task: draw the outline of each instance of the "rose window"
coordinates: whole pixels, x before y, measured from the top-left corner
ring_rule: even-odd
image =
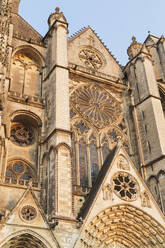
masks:
[[[16,124],[12,126],[11,131],[10,140],[14,143],[18,145],[25,146],[32,144],[32,143],[34,139],[34,133],[32,129],[33,128],[31,128],[19,123],[20,124]]]
[[[35,208],[31,206],[27,205],[28,206],[24,206],[21,210],[21,216],[24,220],[29,221],[31,221],[35,219],[37,215],[37,212]]]
[[[106,126],[111,124],[117,120],[118,120],[121,113],[121,110],[119,102],[114,98],[105,90],[102,88],[95,85],[91,85],[93,86],[85,86],[74,91],[71,96],[72,106],[86,119],[90,122],[91,122],[96,126],[99,128],[103,128]]]
[[[135,178],[131,175],[125,172],[120,172],[116,174],[115,174],[113,178],[112,177],[112,182],[114,191],[116,194],[118,196],[124,200],[131,201],[136,200],[138,192],[139,192],[139,186]]]
[[[103,61],[102,59],[97,52],[89,48],[84,48],[86,49],[81,50],[79,54],[79,57],[80,59],[85,65],[86,66],[91,69],[96,70],[100,69],[103,65]]]

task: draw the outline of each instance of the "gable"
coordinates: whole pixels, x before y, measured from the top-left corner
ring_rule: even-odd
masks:
[[[88,70],[98,71],[98,72],[106,74],[112,76],[116,77],[120,77],[121,75],[121,69],[119,65],[112,55],[110,53],[108,49],[104,46],[102,42],[96,35],[93,30],[89,27],[88,28],[84,30],[77,35],[68,42],[68,57],[69,63],[85,68]],[[89,64],[87,59],[85,58],[89,58]],[[94,62],[92,65],[92,58]]]
[[[36,227],[45,228],[49,229],[49,227],[43,212],[39,205],[38,201],[31,189],[29,188],[23,195],[20,199],[17,204],[14,208],[9,214],[6,221],[6,224],[23,225],[29,226],[32,227]]]
[[[165,247],[159,245],[165,245],[165,221],[164,217],[144,182],[133,164],[125,150],[120,147],[113,155],[113,158],[111,157],[106,161],[102,168],[104,171],[100,171],[97,182],[101,181],[99,186],[95,184],[93,189],[90,194],[80,214],[83,220],[82,231],[79,239],[76,245],[76,248],[80,246],[83,247],[90,245],[93,247],[99,246],[100,247],[112,247],[116,245],[123,248],[128,247]]]

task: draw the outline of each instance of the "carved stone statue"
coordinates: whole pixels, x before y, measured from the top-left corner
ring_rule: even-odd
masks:
[[[113,195],[112,188],[110,184],[105,184],[107,185],[103,186],[102,191],[103,189],[103,199],[106,200],[113,200]]]
[[[141,203],[142,207],[146,207],[151,208],[151,205],[149,197],[147,193],[148,192],[143,191],[145,192],[141,193]]]
[[[130,168],[128,162],[125,158],[124,156],[120,155],[118,159],[117,167],[122,170],[128,170],[129,172]]]

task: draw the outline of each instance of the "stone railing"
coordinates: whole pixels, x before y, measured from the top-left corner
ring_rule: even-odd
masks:
[[[121,79],[120,79],[117,77],[113,76],[103,73],[102,73],[98,71],[93,70],[89,68],[78,65],[72,64],[74,63],[69,63],[69,68],[75,70],[76,72],[76,70],[90,74],[98,77],[113,81],[114,82],[118,83],[122,83]]]
[[[36,188],[40,188],[40,184],[36,181],[27,180],[14,178],[10,177],[5,177],[4,183],[2,180],[3,183],[8,184],[20,186],[24,186],[26,187],[30,185],[30,183],[32,187]]]
[[[43,105],[44,102],[42,98],[34,96],[24,95],[23,95],[19,93],[14,91],[10,91],[9,93],[8,91],[8,97],[10,97],[14,99],[26,102],[37,104]]]

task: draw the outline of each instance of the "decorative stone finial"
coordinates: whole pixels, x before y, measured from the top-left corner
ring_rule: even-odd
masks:
[[[57,14],[59,14],[60,10],[60,8],[58,7],[56,7],[55,12]]]
[[[137,42],[136,39],[136,38],[134,35],[132,38],[132,42],[130,46],[127,51],[127,53],[129,57],[129,59],[133,59],[140,51],[143,45],[142,44]]]
[[[136,38],[134,35],[132,38],[132,44],[133,44],[137,43]]]
[[[60,19],[61,21],[66,22],[67,22],[62,12],[60,12],[60,8],[58,7],[55,8],[55,13],[53,13],[49,16],[48,21],[49,27],[51,27],[55,21]]]

